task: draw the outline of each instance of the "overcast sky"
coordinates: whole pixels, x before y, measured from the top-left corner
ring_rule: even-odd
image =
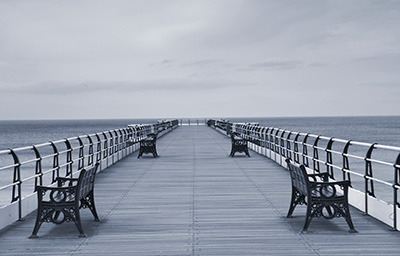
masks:
[[[45,119],[128,118],[235,117],[400,115],[400,1],[382,0],[226,0],[145,0],[141,1],[123,0],[68,0],[0,0],[0,119]]]

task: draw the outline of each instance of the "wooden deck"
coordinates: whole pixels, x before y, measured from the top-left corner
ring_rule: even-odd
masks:
[[[288,171],[266,158],[251,152],[250,158],[238,154],[235,158],[229,157],[231,139],[204,126],[188,126],[181,127],[159,139],[157,147],[160,157],[156,158],[146,155],[137,160],[137,152],[98,174],[95,191],[97,207],[102,223],[94,222],[89,210],[82,210],[82,222],[88,238],[78,238],[78,231],[73,223],[65,223],[58,226],[44,222],[38,234],[40,239],[27,239],[33,230],[35,214],[29,215],[25,221],[16,223],[0,232],[0,255],[249,255],[400,255],[400,233],[390,231],[387,226],[367,216],[363,216],[356,210],[352,209],[352,216],[354,224],[359,233],[353,234],[347,232],[348,228],[343,218],[331,220],[314,219],[310,226],[310,233],[304,234],[299,233],[304,222],[305,206],[300,206],[294,213],[294,218],[285,218],[289,204],[290,194],[290,180]]]

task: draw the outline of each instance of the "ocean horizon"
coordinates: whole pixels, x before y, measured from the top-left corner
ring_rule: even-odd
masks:
[[[261,126],[278,128],[296,132],[308,133],[341,139],[369,143],[376,143],[384,145],[395,146],[400,147],[400,116],[339,116],[335,117],[246,117],[222,117],[233,122],[258,122]],[[67,138],[96,133],[117,129],[124,128],[131,124],[143,124],[154,123],[163,118],[150,118],[146,119],[68,119],[46,120],[0,120],[0,150],[19,148]],[[190,119],[192,123],[197,120],[203,121],[207,118],[177,118],[185,123]]]

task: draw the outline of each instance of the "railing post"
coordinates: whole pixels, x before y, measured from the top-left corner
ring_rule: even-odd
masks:
[[[350,140],[345,144],[342,155],[343,159],[343,170],[342,168],[343,176],[343,180],[346,180],[346,172],[347,174],[347,180],[351,181],[350,173],[349,173],[344,170],[349,170],[349,160],[347,155],[348,153],[349,148],[351,144],[351,140]]]
[[[11,154],[14,160],[14,168],[13,183],[18,183],[15,185],[16,184],[13,185],[12,194],[12,198],[11,202],[14,202],[18,200],[18,219],[19,221],[23,221],[22,214],[22,194],[21,189],[22,183],[20,169],[21,164],[19,159],[16,153],[11,149],[8,150],[10,150],[9,154]],[[16,193],[16,189],[17,191],[17,196]]]
[[[393,227],[392,229],[393,231],[398,230],[397,227],[397,208],[400,207],[400,203],[398,201],[398,188],[400,184],[400,154],[399,154],[394,165],[394,174],[393,193]]]
[[[286,153],[284,139],[284,135],[286,131],[284,129],[280,136],[280,152],[281,156],[286,158]]]
[[[73,176],[72,172],[73,167],[72,166],[73,163],[72,158],[72,147],[68,139],[65,139],[65,143],[67,148],[67,152],[66,167],[66,177],[70,175]]]
[[[88,166],[91,166],[93,164],[94,160],[93,142],[92,138],[88,135],[87,134],[87,138],[89,142],[88,151]]]
[[[32,146],[32,150],[34,150],[36,158],[35,169],[35,175],[36,175],[35,179],[35,183],[34,192],[36,192],[36,187],[38,184],[39,182],[39,185],[43,185],[43,181],[42,175],[43,177],[42,168],[42,164],[41,166],[42,159],[39,151],[36,146]]]
[[[101,142],[101,139],[99,134],[98,133],[96,134],[97,142],[96,158],[96,162],[99,162],[99,164],[102,158]]]
[[[80,144],[79,149],[79,155],[78,159],[79,157],[78,164],[78,170],[80,170],[84,168],[84,145],[82,140],[79,136],[78,138],[79,144]]]
[[[300,135],[301,134],[297,133],[294,140],[294,159],[295,163],[298,163],[299,165],[300,161],[299,159],[300,159],[298,147],[298,139]]]
[[[313,146],[313,170],[318,173],[320,173],[319,155],[318,148],[318,144],[320,137],[320,135],[318,135],[315,140]]]
[[[270,132],[269,134],[270,127],[266,127],[268,128],[265,130],[264,138],[265,142],[266,153],[265,155],[270,158],[271,158],[270,141]]]
[[[59,177],[59,168],[60,170],[59,161],[59,155],[58,150],[56,146],[53,142],[50,142],[53,149],[54,154],[53,157],[53,164],[52,179],[52,183],[54,183],[55,182],[57,177]]]
[[[128,154],[127,151],[127,147],[128,135],[127,128],[123,128],[125,129],[120,130],[121,136],[121,143],[122,157],[124,157]]]
[[[103,148],[103,159],[107,158],[108,156],[108,140],[107,136],[105,132],[101,133],[103,134],[105,141],[104,139]]]
[[[114,152],[114,137],[111,131],[108,131],[108,132],[110,136],[109,151],[109,156],[113,156]]]
[[[278,134],[279,133],[279,129],[277,129],[274,135],[274,143],[275,159],[274,158],[275,162],[277,162],[277,158],[276,160],[277,154],[280,155],[279,149],[280,149]]]
[[[306,143],[307,143],[307,140],[309,136],[309,133],[307,133],[303,140],[303,163],[306,167],[310,167],[309,166],[308,151]]]
[[[331,137],[327,144],[325,151],[326,151],[326,162],[327,172],[328,172],[330,177],[333,178],[334,178],[334,174],[332,164],[333,166],[333,156],[331,150],[332,150],[332,146],[334,141]]]
[[[290,139],[292,132],[289,132],[286,139],[286,155],[288,159],[292,160],[292,155],[291,148]]]
[[[371,145],[365,157],[365,173],[364,177],[365,181],[365,214],[368,215],[368,196],[370,196],[375,197],[374,190],[374,185],[373,181],[374,180],[368,179],[373,177],[372,166],[372,164],[370,160],[372,155],[372,153],[376,144],[377,143],[375,143]]]

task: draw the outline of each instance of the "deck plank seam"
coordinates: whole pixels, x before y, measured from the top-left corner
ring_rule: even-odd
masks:
[[[193,143],[192,141],[193,149],[193,165],[192,184],[192,210],[192,221],[191,236],[192,242],[191,246],[192,251],[190,255],[195,256],[195,252],[196,226],[196,218],[195,214],[196,214],[195,210],[196,206],[195,204],[196,190],[196,164],[196,146],[194,142],[195,138],[195,129],[193,129],[193,138],[192,136]]]
[[[157,161],[156,157],[152,162],[150,166],[144,170],[142,174],[133,182],[120,198],[109,211],[107,214],[102,217],[102,219],[107,220],[109,217],[115,210],[124,198],[131,192],[134,187],[145,175],[153,166]],[[77,253],[82,246],[82,245],[86,243],[86,241],[91,238],[89,237],[82,239],[81,243],[74,249],[73,248],[70,252],[72,253],[71,256]],[[164,148],[162,152],[166,152],[167,148],[171,143],[177,136],[177,135],[168,143],[166,148]],[[97,233],[99,228],[96,228]],[[98,174],[100,175],[104,172],[100,173]]]
[[[246,177],[253,185],[258,191],[272,207],[274,211],[278,214],[289,229],[290,230],[294,233],[301,237],[304,243],[303,243],[309,251],[314,253],[319,256],[320,254],[317,249],[315,249],[313,245],[307,237],[300,232],[297,232],[297,231],[293,229],[293,227],[286,218],[285,214],[282,213],[268,197],[262,190],[246,172],[240,165],[236,160],[234,160],[235,162],[242,171]]]
[[[283,220],[292,232],[298,235],[303,241],[303,243],[309,251],[319,256],[320,254],[318,251],[318,249],[314,249],[314,247],[307,237],[305,237],[302,233],[296,232],[285,217],[285,216],[274,204],[268,197],[254,181],[246,172],[241,166],[235,158],[233,158],[233,159],[235,163],[239,168],[245,176],[250,183],[255,187],[262,196],[268,203],[278,215],[282,217]],[[219,147],[223,150],[225,150],[225,148],[219,143],[214,138],[214,140]],[[263,155],[259,154],[255,151],[251,150],[256,153],[260,156],[263,157]],[[276,165],[278,163],[272,162]],[[269,160],[271,159],[265,158]]]

